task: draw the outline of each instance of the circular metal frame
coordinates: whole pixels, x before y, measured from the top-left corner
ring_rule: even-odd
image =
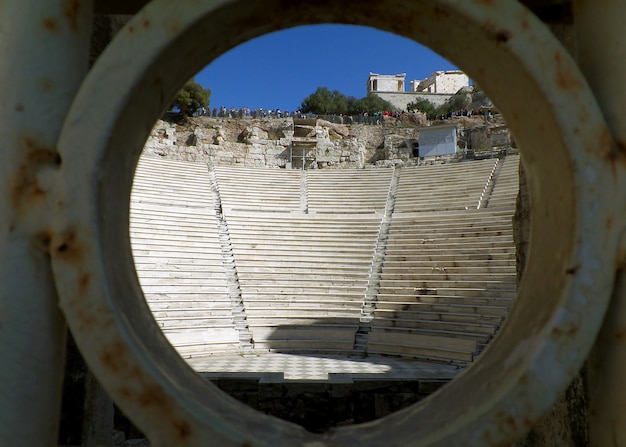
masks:
[[[97,62],[84,83],[67,118],[59,144],[62,161],[51,250],[60,304],[77,342],[95,375],[117,403],[149,437],[155,446],[175,445],[324,446],[458,446],[505,445],[527,429],[552,403],[578,371],[600,327],[612,287],[616,234],[595,229],[608,227],[614,216],[608,205],[595,201],[599,192],[615,186],[613,177],[603,174],[611,138],[587,84],[569,55],[534,15],[514,1],[397,0],[289,2],[270,0],[262,2],[197,0],[183,1],[154,0],[128,23]],[[294,26],[319,23],[359,24],[393,32],[429,46],[464,69],[498,105],[521,147],[532,199],[532,236],[527,269],[519,288],[517,302],[496,340],[464,374],[434,395],[406,409],[370,423],[335,429],[324,434],[313,434],[296,425],[258,413],[204,382],[175,352],[156,325],[143,298],[132,260],[128,227],[130,190],[137,159],[155,121],[182,84],[202,67],[238,44],[266,33]]]

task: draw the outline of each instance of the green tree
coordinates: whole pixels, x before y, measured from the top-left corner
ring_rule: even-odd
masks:
[[[471,106],[472,100],[471,93],[465,89],[461,89],[446,101],[442,107],[442,113],[447,114],[450,112],[455,112],[463,109],[467,109]]]
[[[324,114],[335,114],[346,113],[347,111],[348,98],[337,90],[331,91],[326,87],[318,87],[315,92],[304,99],[301,104],[301,109],[303,113]]]
[[[371,114],[377,112],[388,111],[392,111],[396,109],[392,104],[373,93],[369,93],[366,97],[360,99],[355,102],[355,109],[350,111],[350,114],[354,114],[365,113]]]
[[[393,105],[374,94],[368,94],[366,98],[357,99],[352,96],[347,96],[336,90],[331,92],[327,87],[318,87],[315,93],[305,98],[301,104],[301,109],[304,113],[325,114],[348,114],[353,115],[365,112],[370,113],[385,111],[391,111],[395,109]]]
[[[438,114],[438,108],[430,101],[423,98],[419,98],[412,102],[407,105],[407,110],[412,111],[417,111],[425,114],[429,120],[435,119]]]
[[[192,116],[202,108],[206,108],[209,107],[211,90],[203,87],[192,78],[188,81],[178,93],[171,105],[169,110],[177,112],[182,115],[187,116]]]

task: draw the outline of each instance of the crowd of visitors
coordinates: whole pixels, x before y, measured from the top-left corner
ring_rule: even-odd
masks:
[[[338,124],[351,124],[355,123],[364,124],[381,124],[381,118],[387,117],[400,118],[408,114],[416,114],[416,111],[409,112],[405,111],[386,111],[376,112],[369,114],[365,112],[358,115],[344,115],[340,114],[322,115],[317,115],[309,113],[304,113],[300,110],[293,111],[276,109],[266,109],[260,108],[252,110],[247,107],[237,109],[233,107],[229,108],[223,106],[219,108],[206,108],[202,107],[194,116],[204,116],[228,118],[283,118],[287,117],[306,118],[322,118]],[[488,120],[492,119],[492,114],[491,110],[483,110],[479,109],[473,110],[462,109],[437,116],[436,119],[443,120],[461,116],[486,115]]]
[[[294,116],[299,117],[303,114],[298,110],[294,112],[291,112],[287,110],[283,111],[279,109],[271,110],[273,109],[265,109],[261,108],[252,110],[247,107],[237,109],[233,107],[229,108],[223,106],[218,109],[216,108],[211,109],[202,107],[194,116],[207,116],[229,118],[242,118],[246,117],[257,118],[280,118]]]

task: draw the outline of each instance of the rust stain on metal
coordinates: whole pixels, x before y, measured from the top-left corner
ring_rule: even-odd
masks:
[[[63,9],[65,17],[69,20],[70,26],[73,31],[78,32],[79,30],[79,13],[81,8],[81,4],[80,0],[65,0]]]
[[[27,160],[29,164],[37,166],[46,166],[59,167],[62,160],[60,154],[54,149],[49,148],[37,145],[36,141],[26,137],[23,141],[25,147],[31,149],[27,155]]]
[[[55,33],[59,31],[59,24],[57,20],[53,18],[46,18],[42,20],[42,25],[44,29],[52,33]]]
[[[508,30],[497,30],[494,35],[495,39],[498,43],[504,43],[508,42],[511,38],[512,37],[512,33]]]
[[[104,348],[99,354],[99,358],[105,368],[109,370],[112,374],[117,375],[129,370],[129,364],[126,357],[126,351],[124,346],[120,341],[115,341]]]
[[[46,195],[46,191],[38,184],[37,177],[38,171],[43,167],[58,167],[61,162],[61,157],[55,149],[47,147],[41,144],[35,139],[27,136],[21,138],[19,142],[21,150],[25,155],[25,160],[20,165],[15,175],[11,180],[10,198],[11,202],[16,208],[23,204],[36,202]]]
[[[56,246],[56,255],[58,258],[70,263],[80,264],[83,260],[83,251],[77,241],[75,230],[68,230],[61,238],[62,242]]]
[[[576,76],[571,73],[565,65],[566,65],[562,55],[559,53],[554,53],[554,60],[556,68],[555,75],[555,81],[558,87],[564,90],[578,90],[584,88],[582,81]]]
[[[81,329],[94,328],[98,322],[98,318],[92,314],[85,311],[80,307],[77,311],[77,315],[80,322]]]
[[[38,184],[34,175],[27,165],[21,165],[18,170],[11,183],[11,201],[17,208],[24,202],[30,202],[37,201],[45,196],[45,192]]]
[[[622,343],[626,341],[626,328],[622,328],[622,329],[617,330],[614,335],[615,340],[618,342]]]
[[[580,329],[578,324],[573,322],[569,322],[565,327],[560,327],[558,326],[552,329],[552,335],[559,338],[564,336],[568,338],[574,338]]]
[[[151,23],[151,21],[147,18],[145,18],[144,20],[143,18],[142,25],[145,29],[146,28],[150,27]]]
[[[138,383],[142,384],[140,391],[134,391],[130,388],[126,386],[118,387],[118,392],[122,397],[128,401],[132,401],[140,406],[145,410],[151,409],[160,413],[161,419],[166,423],[170,423],[173,428],[178,443],[183,443],[189,440],[193,433],[193,428],[188,422],[175,415],[175,406],[172,401],[171,397],[167,395],[161,386],[147,383],[141,371],[135,367],[132,367],[126,360],[126,351],[123,345],[118,342],[113,342],[111,346],[104,349],[100,355],[100,359],[105,367],[115,375],[128,374],[136,378]]]
[[[178,439],[183,442],[187,440],[191,437],[192,433],[192,428],[190,424],[186,421],[182,420],[175,420],[171,422],[173,426],[176,431]]]
[[[608,163],[609,163],[614,175],[617,176],[617,172],[618,166],[626,167],[626,141],[620,141],[614,142],[614,141],[610,132],[607,128],[603,128],[598,138],[596,143],[590,146],[591,152],[598,153],[605,158]]]
[[[135,400],[143,407],[159,407],[168,404],[168,396],[166,395],[161,387],[154,385],[146,385],[136,397]]]
[[[521,24],[523,29],[527,30],[530,26],[529,22],[525,19],[523,20],[522,20]]]
[[[49,254],[50,250],[50,245],[52,238],[50,230],[47,230],[42,232],[35,236],[34,241],[37,248],[41,251]],[[9,231],[13,231],[14,227],[12,224]]]
[[[15,111],[19,113],[24,111],[24,105],[21,103],[17,103],[14,108]]]
[[[26,159],[19,167],[16,173],[11,180],[11,203],[17,208],[19,205],[36,201],[44,197],[46,193],[37,182],[37,172],[41,167],[50,165],[57,166],[61,163],[61,158],[58,152],[54,149],[45,146],[41,144],[35,139],[28,136],[20,138],[19,143],[22,153],[26,154]]]
[[[91,275],[88,273],[84,273],[80,276],[79,281],[79,294],[81,295],[85,295],[89,288],[89,287],[91,280]]]

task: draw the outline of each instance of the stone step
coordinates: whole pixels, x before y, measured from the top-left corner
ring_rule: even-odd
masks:
[[[401,326],[406,325],[406,322],[417,321],[437,321],[448,322],[467,323],[486,324],[498,326],[502,323],[503,319],[502,315],[494,315],[478,313],[463,313],[456,309],[451,308],[444,312],[428,311],[420,310],[387,309],[377,308],[374,313],[374,318],[378,320],[382,319],[395,321]]]
[[[496,279],[508,280],[507,279],[515,276],[515,269],[511,266],[488,266],[484,268],[459,267],[457,268],[439,268],[433,267],[409,268],[387,267],[383,269],[383,278],[390,280],[465,280]]]
[[[456,304],[479,305],[489,305],[509,308],[513,303],[515,298],[515,294],[511,293],[504,294],[499,292],[488,296],[479,294],[474,296],[460,293],[465,291],[461,290],[459,294],[448,293],[444,295],[444,291],[434,291],[430,294],[395,294],[379,293],[377,297],[377,305],[383,303],[387,303],[391,306],[401,303],[405,303],[410,302],[414,303],[437,304]]]
[[[460,322],[450,321],[426,320],[392,319],[374,318],[372,325],[373,328],[382,328],[386,327],[391,328],[414,329],[426,329],[446,331],[450,332],[475,333],[485,335],[492,335],[496,332],[497,326],[486,323]]]
[[[501,289],[485,287],[464,288],[456,287],[448,287],[442,286],[435,288],[415,288],[381,287],[379,289],[379,295],[412,296],[428,296],[435,295],[456,296],[479,297],[498,297],[511,299],[515,297],[516,291],[513,289]]]
[[[473,359],[473,354],[477,348],[476,340],[467,339],[440,337],[415,334],[405,334],[373,331],[369,335],[367,347],[368,352],[408,355],[419,357],[435,357],[445,359],[466,361],[470,363]]]
[[[376,301],[376,311],[381,312],[389,311],[416,312],[423,311],[427,312],[446,313],[456,313],[469,314],[490,315],[504,317],[508,315],[510,305],[497,305],[461,304],[460,302],[448,303],[436,303],[396,302]]]

